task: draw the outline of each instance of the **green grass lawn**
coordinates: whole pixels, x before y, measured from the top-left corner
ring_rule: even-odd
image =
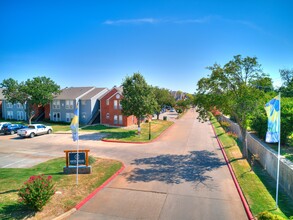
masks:
[[[153,120],[150,124],[148,123],[142,123],[141,126],[141,133],[139,136],[137,133],[137,126],[136,126],[129,128],[121,128],[107,127],[102,125],[88,126],[81,129],[81,131],[90,131],[103,133],[107,134],[106,140],[112,140],[130,142],[146,142],[152,140],[156,138],[165,130],[173,124],[174,123],[170,121],[158,120]],[[151,139],[149,139],[149,130],[151,130]]]
[[[57,158],[38,165],[31,168],[0,168],[0,219],[23,219],[34,215],[38,219],[49,218],[50,219],[63,213],[72,208],[115,173],[117,171],[121,168],[122,164],[118,161],[102,159],[96,159],[96,161],[91,164],[92,168],[92,174],[79,175],[79,185],[76,187],[76,175],[63,175],[63,168],[65,165],[65,158]],[[40,174],[51,175],[56,187],[56,190],[63,194],[55,194],[46,206],[45,206],[43,211],[36,213],[30,210],[26,207],[18,202],[18,198],[17,193],[19,188],[23,186],[24,182],[31,176]]]
[[[279,195],[279,208],[275,210],[275,181],[263,170],[261,166],[255,163],[252,170],[250,165],[247,160],[242,158],[241,151],[235,140],[231,137],[227,135],[215,118],[212,118],[211,122],[215,128],[217,134],[224,147],[226,153],[232,166],[238,181],[254,216],[261,212],[266,211],[276,214],[285,218],[287,218],[293,215],[293,201],[287,197],[290,197],[280,189]]]

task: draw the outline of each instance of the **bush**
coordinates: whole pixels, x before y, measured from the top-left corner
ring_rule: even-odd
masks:
[[[257,219],[260,220],[285,220],[283,217],[273,214],[267,211],[263,212],[262,212],[257,215]]]
[[[229,122],[221,121],[220,123],[223,128],[226,132],[228,131],[230,126],[231,126]]]
[[[163,116],[163,120],[167,120],[167,116]]]
[[[52,176],[48,176],[46,177],[43,175],[39,175],[37,176],[31,176],[28,181],[25,182],[23,187],[19,190],[18,194],[20,198],[20,202],[24,203],[25,204],[31,208],[37,211],[38,211],[42,210],[43,206],[48,202],[52,195],[54,195],[54,185],[52,181]]]

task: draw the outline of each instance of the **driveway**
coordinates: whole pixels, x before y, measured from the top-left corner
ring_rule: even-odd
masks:
[[[90,133],[81,134],[79,144],[81,149],[90,149],[90,154],[100,157],[112,158],[123,161],[126,166],[125,170],[80,209],[67,219],[73,220],[78,219],[184,219],[247,219],[245,212],[210,125],[206,123],[199,123],[196,118],[197,112],[190,111],[179,120],[175,120],[175,124],[157,141],[147,144],[123,144],[98,141],[98,135]],[[64,156],[63,149],[76,149],[76,143],[72,141],[70,134],[53,134],[36,137],[32,139],[20,139],[16,137],[12,138],[0,136],[0,167],[26,167],[54,157]]]

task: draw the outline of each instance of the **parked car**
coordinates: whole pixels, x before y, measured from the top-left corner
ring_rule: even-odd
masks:
[[[16,132],[20,129],[28,127],[22,124],[4,124],[2,127],[1,132],[5,134],[9,134],[14,135],[12,134],[18,133]]]
[[[9,122],[0,122],[0,131],[1,133],[2,127],[3,125],[8,124],[12,124]]]
[[[21,137],[28,137],[32,138],[37,135],[47,134],[51,134],[53,130],[51,126],[47,126],[42,124],[30,124],[28,127],[28,128],[21,129],[17,131],[17,134]]]

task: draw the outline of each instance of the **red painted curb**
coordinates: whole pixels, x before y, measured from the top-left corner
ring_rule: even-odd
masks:
[[[247,202],[239,184],[235,175],[234,171],[232,167],[224,150],[223,146],[216,133],[214,126],[210,123],[212,127],[214,133],[216,137],[218,144],[219,145],[223,155],[226,162],[236,188],[240,197],[246,213],[249,220],[255,219],[254,218]]]
[[[164,133],[172,127],[175,123],[174,123],[171,125],[166,129],[158,136],[154,139],[150,141],[144,142],[129,142],[119,141],[113,140],[101,139],[101,141],[106,142],[119,143],[123,143],[138,144],[144,144],[151,143],[158,140]]]
[[[114,174],[108,179],[100,186],[96,189],[88,196],[85,199],[75,206],[76,209],[78,210],[87,202],[97,193],[102,189],[109,183],[118,175],[124,170],[125,166],[122,162],[122,167]]]

